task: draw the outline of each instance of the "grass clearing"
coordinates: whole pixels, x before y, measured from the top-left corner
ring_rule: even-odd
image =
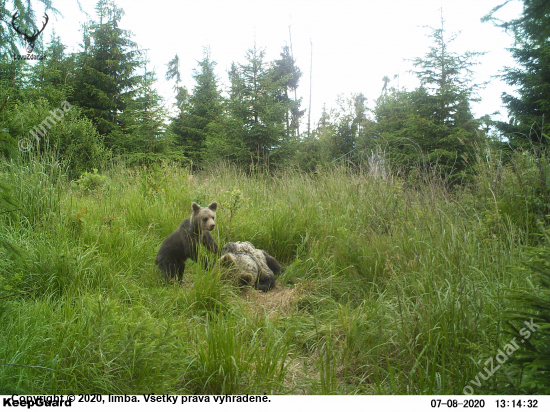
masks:
[[[19,260],[3,252],[0,258],[0,387],[25,393],[206,393],[361,394],[461,394],[465,385],[482,369],[482,362],[501,341],[499,318],[504,290],[525,285],[526,280],[510,268],[522,257],[523,232],[503,215],[495,215],[493,205],[472,188],[449,193],[436,181],[414,188],[399,180],[374,180],[360,172],[338,167],[312,176],[290,169],[275,175],[247,175],[226,164],[214,165],[197,174],[172,166],[132,169],[113,167],[99,185],[89,190],[68,181],[61,167],[52,160],[22,164],[3,162],[0,168],[2,181],[14,183],[14,195],[22,210],[0,217],[1,235],[23,252]],[[219,281],[215,271],[203,269],[203,262],[188,263],[182,284],[166,284],[153,262],[161,242],[189,213],[194,200],[202,205],[218,201],[217,225],[213,235],[220,246],[229,241],[248,241],[275,257],[285,267],[274,290],[264,294],[253,290],[240,291]],[[493,393],[489,381],[478,393]],[[8,293],[32,291],[5,298]]]

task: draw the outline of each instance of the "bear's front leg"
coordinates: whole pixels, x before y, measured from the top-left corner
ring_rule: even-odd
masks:
[[[201,238],[201,242],[207,249],[213,253],[218,254],[218,246],[210,232],[204,232]]]

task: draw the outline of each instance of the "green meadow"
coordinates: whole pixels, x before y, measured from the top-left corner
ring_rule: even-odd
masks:
[[[105,173],[91,172],[72,182],[58,162],[52,160],[2,161],[0,181],[10,184],[17,210],[0,215],[1,239],[16,250],[2,249],[0,260],[0,387],[3,393],[66,394],[72,393],[305,394],[460,394],[495,352],[510,340],[502,331],[500,316],[507,305],[506,290],[530,286],[529,276],[513,268],[521,262],[529,236],[529,214],[513,203],[522,188],[508,169],[482,168],[472,184],[450,189],[438,178],[426,176],[413,182],[395,178],[375,179],[365,171],[339,166],[310,175],[290,168],[275,172],[243,172],[228,164],[211,165],[200,171],[170,165],[130,168],[116,163]],[[190,214],[192,201],[205,206],[214,200],[219,203],[213,235],[220,246],[229,241],[248,241],[276,257],[284,269],[274,290],[264,293],[249,289],[240,290],[219,280],[219,273],[189,260],[182,283],[166,283],[154,262],[160,243]],[[499,393],[506,368],[474,389],[478,394]],[[204,250],[201,256],[217,259]]]

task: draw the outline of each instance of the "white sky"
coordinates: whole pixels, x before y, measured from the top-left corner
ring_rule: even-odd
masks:
[[[486,52],[475,68],[478,82],[491,80],[491,85],[479,93],[483,102],[473,105],[474,113],[479,116],[497,111],[506,112],[501,106],[500,94],[504,91],[511,91],[505,84],[490,77],[498,74],[504,66],[513,66],[514,62],[506,48],[512,45],[512,37],[489,23],[481,23],[480,19],[503,0],[276,0],[230,0],[170,1],[116,0],[117,5],[125,11],[120,27],[134,32],[133,40],[146,50],[158,77],[157,90],[167,99],[171,99],[173,83],[165,82],[166,65],[177,53],[180,58],[183,84],[191,91],[194,85],[192,74],[203,54],[203,47],[210,46],[212,59],[217,62],[216,72],[225,91],[228,81],[227,72],[233,62],[244,63],[246,50],[253,47],[255,40],[258,47],[266,47],[266,60],[270,61],[278,58],[283,46],[289,44],[289,26],[291,26],[293,51],[296,62],[303,73],[297,95],[303,96],[302,109],[308,108],[310,67],[310,38],[313,44],[312,124],[318,121],[324,103],[328,109],[335,106],[338,94],[362,93],[368,98],[367,105],[372,108],[381,91],[384,77],[399,74],[399,84],[411,90],[419,85],[414,75],[406,73],[413,68],[412,63],[404,60],[425,56],[431,41],[426,35],[431,31],[422,26],[440,27],[440,8],[442,8],[447,32],[462,32],[451,45],[451,50],[460,53],[467,51]],[[54,29],[68,47],[68,51],[77,51],[82,39],[80,24],[88,19],[79,10],[76,0],[54,0],[54,6],[63,13],[63,18],[50,16],[48,31]],[[520,14],[522,2],[516,1],[505,7],[498,15],[506,21]],[[95,19],[95,0],[80,0],[84,10]],[[389,86],[397,86],[395,79]]]

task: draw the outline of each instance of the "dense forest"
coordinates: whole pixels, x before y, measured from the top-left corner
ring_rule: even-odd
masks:
[[[94,17],[82,26],[81,49],[69,54],[59,36],[37,35],[45,22],[28,1],[0,1],[0,394],[30,393],[497,394],[550,394],[550,175],[548,118],[550,114],[550,0],[523,0],[523,14],[505,23],[494,16],[505,2],[479,18],[514,36],[514,67],[504,67],[499,75],[515,92],[501,95],[509,120],[495,120],[492,115],[474,116],[470,105],[483,97],[483,85],[473,82],[479,52],[453,53],[454,34],[446,32],[443,16],[439,27],[429,29],[431,47],[409,64],[420,85],[412,90],[392,86],[390,76],[382,79],[380,96],[369,106],[363,93],[340,97],[336,109],[324,110],[320,119],[308,119],[307,104],[295,96],[304,73],[297,65],[289,46],[281,47],[279,58],[268,62],[264,48],[255,45],[238,57],[227,73],[219,73],[208,46],[194,71],[192,91],[182,85],[179,56],[175,55],[160,74],[151,70],[147,55],[120,24],[124,13],[114,0],[97,0]],[[204,205],[218,201],[216,242],[249,241],[277,258],[284,268],[273,291],[240,290],[221,281],[215,268],[191,263],[182,282],[166,283],[153,263],[160,244],[191,211],[192,201]],[[172,82],[175,102],[171,108],[153,86],[159,75]],[[485,364],[501,350],[507,355],[496,373],[486,374]],[[54,0],[40,0],[50,17],[60,13]],[[19,58],[23,44],[36,61]]]

